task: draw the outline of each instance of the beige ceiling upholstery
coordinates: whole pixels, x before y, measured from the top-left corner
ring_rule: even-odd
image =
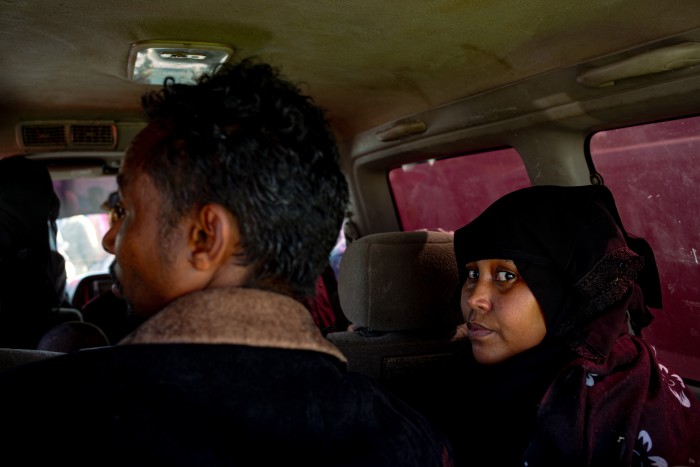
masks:
[[[126,80],[128,47],[135,41],[167,39],[216,42],[236,46],[239,57],[257,55],[281,67],[285,75],[304,85],[320,105],[327,108],[340,135],[346,137],[398,118],[515,81],[679,33],[700,26],[700,4],[695,0],[603,0],[579,1],[545,0],[404,0],[400,2],[371,0],[296,0],[290,3],[277,0],[164,0],[160,1],[28,0],[0,1],[0,153],[12,150],[7,141],[11,126],[22,119],[78,118],[140,120],[139,97],[147,88]]]

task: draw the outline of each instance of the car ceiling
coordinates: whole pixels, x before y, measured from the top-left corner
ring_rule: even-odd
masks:
[[[236,47],[236,57],[257,56],[281,68],[284,74],[305,89],[328,113],[341,139],[350,140],[354,135],[384,123],[527,78],[700,27],[700,6],[696,0],[593,0],[589,1],[533,0],[459,0],[445,1],[405,0],[398,2],[371,0],[298,0],[287,2],[269,0],[189,1],[0,0],[0,156],[18,152],[14,127],[19,121],[66,119],[128,121],[141,121],[140,96],[149,87],[128,81],[126,73],[130,44],[148,39],[222,43]]]

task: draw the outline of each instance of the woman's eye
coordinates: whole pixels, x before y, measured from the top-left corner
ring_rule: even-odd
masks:
[[[466,272],[467,281],[474,281],[478,280],[479,276],[479,274],[477,270],[473,269],[467,269]]]
[[[513,273],[509,271],[498,271],[495,276],[497,281],[502,282],[510,281],[515,279],[517,276]]]

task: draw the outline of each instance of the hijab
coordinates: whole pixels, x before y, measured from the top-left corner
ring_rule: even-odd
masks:
[[[479,420],[480,429],[457,447],[458,460],[468,465],[518,465],[536,427],[536,419],[542,398],[561,370],[580,355],[602,360],[610,350],[616,338],[628,330],[627,310],[637,278],[645,263],[645,256],[634,251],[629,245],[610,191],[604,186],[561,187],[557,186],[537,186],[522,189],[503,196],[468,224],[455,232],[454,245],[460,279],[459,294],[466,280],[466,263],[485,259],[508,259],[514,261],[519,273],[534,295],[543,312],[547,333],[542,343],[497,364],[481,365],[470,356],[467,371],[471,376],[469,385],[464,390],[470,408],[467,416]]]
[[[644,239],[631,236],[624,230],[611,190],[601,185],[585,186],[533,186],[509,193],[492,204],[478,217],[455,233],[455,250],[462,286],[466,279],[466,263],[483,259],[509,259],[514,261],[519,272],[537,300],[543,312],[547,330],[546,340],[566,341],[573,349],[603,358],[620,332],[628,331],[628,307],[637,330],[652,322],[647,303],[656,308],[661,308],[660,284],[653,252]],[[615,329],[599,329],[595,332],[585,327],[600,318]]]

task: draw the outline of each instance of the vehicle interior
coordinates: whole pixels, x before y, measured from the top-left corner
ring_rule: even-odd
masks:
[[[344,329],[328,337],[351,355],[349,367],[386,381],[401,392],[407,374],[439,364],[464,342],[457,321],[447,319],[455,273],[448,237],[503,194],[528,185],[609,185],[628,231],[647,239],[654,250],[662,285],[663,308],[654,310],[654,320],[643,335],[700,397],[700,218],[700,5],[694,0],[630,0],[571,2],[548,0],[436,1],[406,0],[402,2],[299,0],[285,3],[271,0],[121,2],[18,0],[0,5],[0,158],[22,155],[46,163],[61,201],[58,250],[66,257],[69,293],[80,287],[80,304],[109,287],[107,272],[111,259],[99,243],[109,225],[103,202],[116,188],[115,177],[126,147],[147,122],[139,104],[142,93],[159,87],[169,71],[139,69],[148,46],[167,62],[232,61],[254,56],[273,64],[324,108],[335,132],[352,196],[337,251],[377,247],[387,259],[378,265],[361,256],[340,265],[337,275],[340,306],[351,322],[373,323],[376,335],[347,336]],[[379,296],[388,290],[371,282],[385,280],[404,307],[360,299]],[[431,275],[416,276],[426,263],[446,266]],[[452,327],[432,332],[438,321]],[[370,302],[379,314],[366,315]],[[402,277],[396,282],[386,281],[387,275]]]

